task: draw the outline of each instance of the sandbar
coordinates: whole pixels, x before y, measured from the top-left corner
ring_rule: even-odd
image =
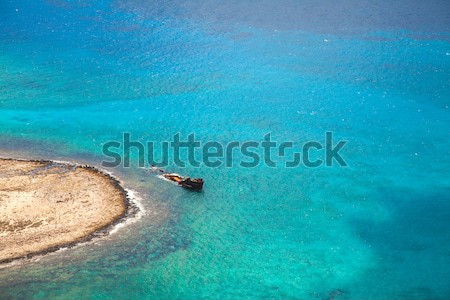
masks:
[[[50,252],[82,242],[87,241],[98,235],[102,234],[126,216],[129,205],[126,192],[115,178],[92,167],[48,161],[30,161],[0,158],[0,264],[23,258],[29,258],[36,255]]]

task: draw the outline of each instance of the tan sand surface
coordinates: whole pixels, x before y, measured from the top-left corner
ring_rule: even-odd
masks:
[[[27,256],[44,253],[56,250],[62,246],[68,246],[77,242],[90,239],[95,232],[104,229],[124,216],[127,210],[127,201],[125,192],[115,179],[92,168],[76,166],[45,161],[25,161],[5,159],[0,159],[0,263]]]

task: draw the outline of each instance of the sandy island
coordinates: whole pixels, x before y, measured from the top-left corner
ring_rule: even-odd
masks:
[[[127,213],[129,204],[125,190],[121,187],[116,179],[91,167],[85,167],[47,161],[25,161],[9,159],[0,159],[0,263],[10,262],[15,259],[34,256],[56,250],[64,246],[69,246],[91,239],[98,233],[106,230],[123,218]]]

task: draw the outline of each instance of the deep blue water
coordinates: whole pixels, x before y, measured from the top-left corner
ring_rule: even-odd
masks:
[[[325,132],[332,131],[336,139],[349,141],[341,152],[349,167],[284,168],[279,160],[276,169],[261,164],[254,168],[230,167],[168,167],[171,171],[203,177],[207,182],[203,193],[189,193],[146,173],[135,166],[110,170],[123,179],[126,186],[140,192],[147,214],[108,239],[45,257],[38,261],[0,270],[0,298],[101,299],[105,298],[184,299],[450,299],[450,178],[449,174],[450,124],[450,6],[447,1],[339,1],[260,1],[204,2],[160,1],[51,1],[1,1],[0,8],[0,134],[2,155],[66,160],[101,165],[103,143],[120,139],[124,131],[139,141],[166,141],[179,132],[184,139],[193,132],[200,141],[260,141],[269,131],[277,141],[324,141]]]

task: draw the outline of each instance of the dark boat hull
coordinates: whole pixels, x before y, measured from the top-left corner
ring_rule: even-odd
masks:
[[[188,179],[185,179],[179,184],[183,187],[191,190],[198,191],[202,190],[203,186],[203,180],[202,182],[198,182],[192,181]]]
[[[203,189],[203,185],[204,183],[202,179],[192,179],[188,177],[183,177],[177,174],[173,173],[171,174],[163,174],[162,176],[167,179],[176,183],[180,186],[187,189],[194,191],[200,191]]]

